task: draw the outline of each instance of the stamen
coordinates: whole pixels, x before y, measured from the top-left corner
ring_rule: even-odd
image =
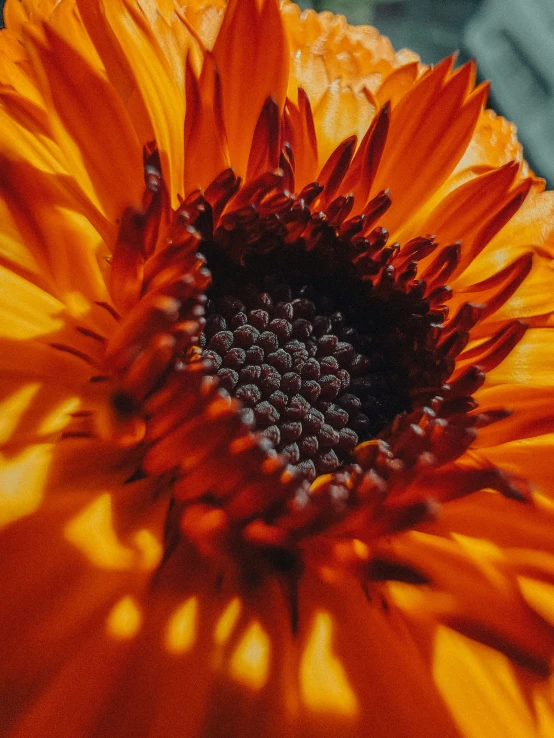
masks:
[[[68,353],[84,361],[92,366],[96,366],[96,365],[92,358],[87,354],[71,346],[65,344],[57,343],[50,343],[49,345],[53,348],[60,351]]]
[[[101,372],[89,381],[110,383],[111,405],[118,419],[142,422],[144,449],[140,474],[170,477],[174,498],[172,524],[203,548],[249,543],[275,553],[274,569],[284,568],[299,539],[328,530],[367,541],[425,520],[461,486],[448,481],[463,474],[455,463],[475,439],[476,429],[507,416],[500,407],[480,414],[473,396],[486,375],[519,341],[526,327],[517,322],[500,325],[497,334],[476,344],[483,315],[501,305],[525,277],[531,262],[526,255],[495,277],[468,288],[472,303],[444,283],[464,269],[459,244],[442,245],[426,234],[403,245],[388,243],[389,233],[377,223],[392,201],[387,189],[367,200],[388,124],[388,111],[356,151],[355,137],[344,141],[331,155],[316,181],[294,194],[295,162],[291,147],[272,152],[272,168],[253,154],[246,186],[230,169],[222,172],[204,192],[192,190],[166,221],[159,216],[168,199],[153,150],[148,153],[147,190],[142,213],[127,212],[111,262],[113,301],[126,311],[120,315],[106,303],[100,303],[119,323],[107,346]],[[518,483],[490,475],[468,474],[464,495],[482,482],[508,496],[525,498]],[[375,577],[408,579],[418,574],[375,563]],[[260,120],[259,135],[275,124],[275,106],[269,101]],[[306,106],[302,91],[298,92],[299,110]],[[430,499],[431,479],[438,483]],[[452,299],[451,317],[445,302]]]

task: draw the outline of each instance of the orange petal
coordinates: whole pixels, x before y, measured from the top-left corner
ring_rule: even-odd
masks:
[[[285,140],[291,143],[295,158],[295,181],[297,190],[301,191],[304,186],[314,180],[317,174],[318,156],[317,139],[310,101],[303,88],[298,88],[298,103],[297,107],[288,99],[285,108]]]
[[[143,187],[139,176],[142,151],[125,109],[109,82],[89,66],[84,58],[49,26],[45,26],[45,36],[48,46],[43,46],[35,39],[36,68],[44,83],[46,79],[53,104],[57,114],[50,117],[56,137],[75,177],[83,182],[89,181],[95,196],[107,217],[112,221],[119,217],[128,201],[139,200]],[[109,136],[99,143],[98,131],[117,130],[121,132],[121,141]],[[82,89],[88,89],[91,94],[83,99]],[[99,99],[104,100],[101,106],[95,102]]]
[[[445,197],[441,201],[420,227],[422,233],[433,233],[439,242],[446,243],[458,240],[463,241],[464,249],[469,247],[485,221],[489,219],[491,211],[498,210],[500,205],[505,204],[508,192],[518,171],[518,164],[510,163],[502,167],[480,175],[456,188]]]
[[[475,68],[470,64],[463,67],[448,77],[453,60],[448,58],[431,71],[424,75],[393,111],[384,158],[373,187],[374,191],[390,188],[394,204],[383,224],[393,233],[419,207],[425,203],[430,193],[437,189],[453,170],[468,145],[479,117],[487,91],[487,86],[481,86],[470,95]]]
[[[400,67],[392,72],[385,79],[378,89],[376,95],[378,102],[383,106],[386,102],[390,102],[391,106],[395,107],[413,85],[417,79],[420,65],[416,62],[411,62]]]
[[[188,59],[186,66],[186,83],[187,105],[185,118],[184,145],[186,165],[185,170],[185,191],[189,193],[198,187],[206,187],[222,172],[229,167],[229,155],[223,120],[220,77],[212,56],[208,54],[205,58],[200,78],[198,81]]]
[[[554,630],[525,603],[514,576],[495,565],[497,554],[492,544],[469,538],[452,540],[417,532],[411,532],[391,543],[391,548],[384,546],[394,558],[412,566],[429,579],[434,591],[428,593],[428,606],[432,609],[433,598],[442,612],[440,619],[458,631],[503,652],[518,663],[542,675],[548,673],[554,638]]]
[[[463,735],[469,738],[480,738],[484,735],[500,738],[519,738],[523,736],[535,736],[545,738],[554,730],[554,722],[549,694],[552,689],[552,680],[538,680],[525,669],[514,666],[513,661],[497,651],[471,640],[447,628],[439,628],[434,641],[434,664],[433,673],[439,689]]]
[[[509,417],[480,430],[474,446],[478,448],[488,447],[518,439],[554,433],[554,389],[550,387],[537,388],[521,385],[501,385],[483,388],[475,394],[479,402],[479,412],[486,413],[488,409],[504,407],[512,413]]]
[[[364,134],[376,111],[376,106],[361,92],[356,92],[342,84],[341,80],[336,79],[328,87],[314,110],[314,118],[318,139],[318,148],[321,165],[341,142],[354,135],[361,139]]]
[[[516,346],[497,368],[487,374],[487,386],[492,386],[497,384],[528,385],[539,387],[547,387],[552,384],[552,353],[554,349],[554,335],[550,329],[539,329],[529,328]]]
[[[102,12],[114,35],[115,47],[121,64],[131,67],[143,105],[148,112],[157,145],[159,149],[164,176],[173,206],[176,207],[178,203],[177,193],[183,193],[183,140],[182,135],[184,116],[184,102],[171,68],[144,13],[127,0],[111,0],[102,4]]]
[[[109,244],[113,237],[101,216],[76,188],[73,181],[67,176],[47,174],[36,170],[25,162],[4,162],[0,172],[0,187],[11,214],[25,243],[44,270],[49,290],[65,303],[71,302],[71,298],[79,293],[101,300],[106,297],[104,278],[100,272],[94,248],[100,239],[92,223],[96,225]],[[82,278],[78,288],[74,280],[74,271],[77,267]],[[71,256],[61,257],[69,248]],[[83,211],[88,214],[88,220],[81,215]]]
[[[283,111],[288,79],[289,52],[282,21],[275,0],[230,0],[224,19],[213,50],[214,57],[221,77],[223,113],[230,155],[231,164],[239,176],[244,176],[246,172],[252,139],[256,125],[266,99],[271,96],[275,99],[279,111]]]

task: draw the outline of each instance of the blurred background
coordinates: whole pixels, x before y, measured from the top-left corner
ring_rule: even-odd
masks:
[[[455,50],[459,50],[459,63],[477,58],[479,79],[491,79],[492,89],[489,105],[516,124],[529,162],[536,173],[546,178],[554,187],[554,0],[300,0],[300,6],[343,13],[352,24],[373,24],[390,39],[395,48],[407,47],[417,52],[425,63],[433,64]],[[0,0],[0,10],[5,2]]]

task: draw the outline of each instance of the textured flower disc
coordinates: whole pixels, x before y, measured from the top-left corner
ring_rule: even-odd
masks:
[[[525,165],[512,125],[485,108],[488,86],[476,85],[473,63],[455,69],[454,57],[428,68],[410,51],[397,52],[372,27],[350,28],[342,17],[301,11],[287,0],[230,0],[228,4],[161,0],[8,0],[0,40],[0,280],[0,423],[1,697],[0,732],[11,738],[83,737],[410,738],[552,736],[554,727],[551,668],[554,654],[554,567],[552,450],[554,385],[551,370],[554,197]]]

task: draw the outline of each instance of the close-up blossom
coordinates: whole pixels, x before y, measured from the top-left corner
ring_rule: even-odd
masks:
[[[0,735],[10,738],[543,738],[554,735],[554,547],[553,408],[554,196],[526,163],[513,125],[487,108],[488,83],[477,83],[475,62],[457,66],[455,55],[429,67],[409,50],[396,51],[372,26],[351,27],[342,16],[303,10],[285,0],[7,0],[0,38]]]

